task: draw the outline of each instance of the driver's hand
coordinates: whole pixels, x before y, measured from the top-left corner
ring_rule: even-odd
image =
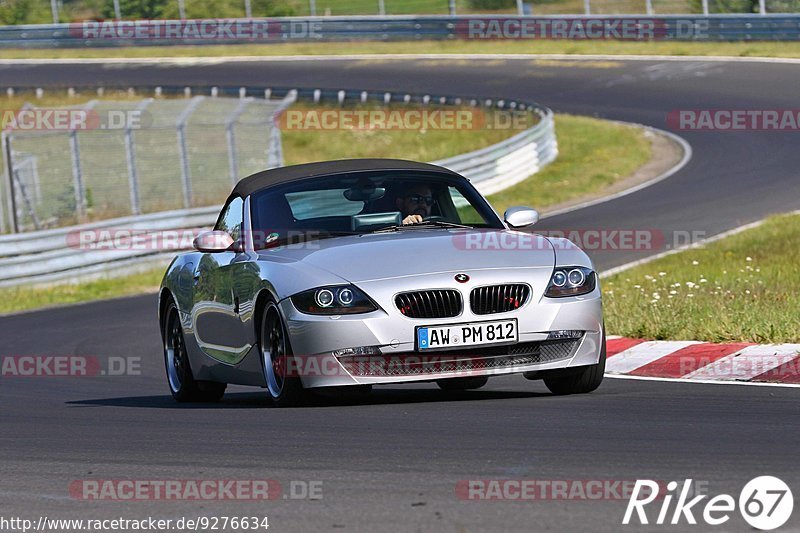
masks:
[[[405,225],[414,224],[423,222],[423,217],[417,214],[413,214],[408,216],[403,219],[402,224]]]

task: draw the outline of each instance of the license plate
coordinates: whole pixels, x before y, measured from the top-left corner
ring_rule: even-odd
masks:
[[[493,344],[512,344],[518,342],[518,331],[516,319],[508,320],[437,326],[425,326],[417,328],[417,346],[420,351],[424,350],[475,346]]]

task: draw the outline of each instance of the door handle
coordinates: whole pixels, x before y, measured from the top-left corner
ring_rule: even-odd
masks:
[[[239,313],[240,308],[239,303],[239,298],[236,296],[234,296],[233,301],[233,309],[234,313],[238,315]]]

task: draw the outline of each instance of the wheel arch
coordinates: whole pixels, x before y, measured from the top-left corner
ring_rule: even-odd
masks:
[[[254,308],[253,324],[255,329],[256,340],[260,345],[261,339],[261,330],[262,322],[268,303],[273,302],[277,304],[278,300],[274,294],[266,287],[261,289],[257,295]]]
[[[159,293],[158,308],[158,316],[160,328],[163,337],[166,317],[165,315],[168,304],[172,302],[177,306],[177,302],[171,291],[166,287],[162,287]]]

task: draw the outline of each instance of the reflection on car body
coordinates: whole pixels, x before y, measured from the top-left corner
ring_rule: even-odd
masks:
[[[213,231],[196,239],[197,250],[178,256],[167,269],[160,292],[159,313],[168,383],[178,401],[219,399],[228,383],[266,387],[276,405],[297,404],[308,390],[323,387],[354,387],[365,391],[375,384],[434,381],[445,389],[469,389],[484,386],[489,376],[519,373],[530,379],[542,379],[554,393],[591,392],[601,383],[605,361],[605,346],[599,285],[589,257],[568,241],[519,232],[539,219],[530,208],[510,208],[502,220],[466,178],[442,167],[409,161],[376,159],[314,163],[265,171],[239,181],[223,208]],[[481,242],[485,237],[522,238],[527,245],[488,250],[461,245],[465,242]]]

